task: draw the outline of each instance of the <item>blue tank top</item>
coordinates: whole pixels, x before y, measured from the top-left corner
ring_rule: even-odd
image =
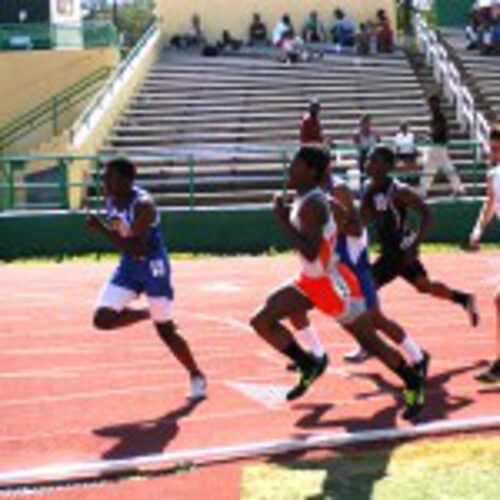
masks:
[[[338,235],[336,247],[336,252],[343,263],[354,269],[355,269],[359,266],[363,267],[369,265],[368,240],[368,234],[364,228],[362,235],[358,237],[349,236],[342,234]],[[347,183],[340,177],[332,175],[331,180],[331,185],[333,189],[340,186],[347,186]]]
[[[135,208],[138,202],[151,200],[150,194],[146,191],[136,186],[133,186],[131,196],[127,204],[124,208],[118,208],[109,197],[106,204],[107,217],[114,229],[124,238],[130,237],[131,229],[134,220]],[[155,207],[155,219],[152,223],[148,232],[146,259],[157,258],[159,254],[167,252],[161,233],[160,226],[160,216]]]

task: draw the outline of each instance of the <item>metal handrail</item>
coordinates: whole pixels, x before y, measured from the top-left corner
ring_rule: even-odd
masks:
[[[103,163],[114,156],[109,155],[81,154],[41,154],[39,155],[22,155],[0,156],[0,166],[4,172],[4,181],[0,183],[0,193],[4,193],[5,207],[11,209],[16,207],[15,193],[18,188],[59,190],[60,196],[59,208],[68,207],[69,193],[72,189],[93,187],[98,193],[100,185],[98,181]],[[183,161],[185,166],[185,179],[189,186],[189,207],[194,210],[197,193],[196,189],[197,177],[196,163],[203,155],[197,156],[192,152],[187,151],[183,154],[165,151],[161,153],[144,155],[130,155],[129,159],[137,163],[141,163],[146,161],[177,160]],[[16,180],[15,172],[25,170],[27,163],[33,161],[39,161],[48,163],[58,167],[58,179],[53,181],[23,182]],[[254,154],[259,152],[273,154],[280,169],[284,184],[288,163],[297,148],[290,148],[274,146],[264,147],[249,146],[245,148],[240,146],[235,152],[241,154],[247,152]],[[450,141],[448,145],[450,149],[467,147],[473,150],[473,165],[462,173],[474,174],[474,186],[476,188],[480,173],[481,155],[477,153],[481,146],[478,141],[465,141]],[[94,165],[94,175],[85,181],[75,182],[68,182],[71,165],[75,162],[87,161]],[[356,153],[359,149],[351,145],[343,145],[332,150],[332,155],[339,155]],[[417,148],[427,148],[433,144],[428,141],[416,143]],[[423,175],[419,173],[406,172],[401,175],[408,177]],[[384,144],[392,145],[391,141]]]
[[[73,144],[77,142],[77,138],[80,132],[89,127],[92,122],[92,118],[95,113],[104,109],[109,102],[114,92],[117,85],[122,79],[126,73],[140,56],[144,53],[152,39],[160,32],[155,22],[145,32],[139,41],[115,70],[107,83],[103,88],[88,105],[84,110],[73,126],[70,131],[70,137]]]
[[[471,92],[463,82],[459,70],[449,56],[447,49],[441,44],[435,31],[431,30],[421,15],[417,15],[415,21],[417,43],[424,55],[427,65],[432,68],[436,82],[443,85],[444,92],[450,102],[455,104],[456,115],[457,119],[462,126],[467,126],[473,139],[479,141],[484,151],[489,153],[489,135],[490,127],[483,113],[477,110],[474,98]]]
[[[51,120],[53,124],[52,131],[55,136],[59,132],[58,123],[59,114],[60,115],[72,107],[89,97],[89,90],[91,95],[95,86],[110,75],[111,68],[107,67],[102,67],[73,84],[16,118],[11,122],[0,128],[0,151],[4,149],[15,141],[39,128]]]

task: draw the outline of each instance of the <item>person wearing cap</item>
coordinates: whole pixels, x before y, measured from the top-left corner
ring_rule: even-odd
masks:
[[[325,140],[322,129],[320,118],[321,105],[319,100],[316,97],[310,100],[308,112],[304,114],[301,124],[300,135],[300,141],[302,145],[309,144],[323,144]]]

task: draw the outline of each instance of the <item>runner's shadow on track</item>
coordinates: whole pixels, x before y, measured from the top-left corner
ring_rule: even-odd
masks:
[[[334,406],[330,404],[309,404],[295,405],[293,409],[309,411],[298,420],[296,425],[300,428],[310,429],[315,428],[344,427],[346,431],[351,432],[381,428],[390,428],[396,426],[398,419],[398,413],[403,409],[404,404],[399,387],[388,381],[379,373],[356,374],[355,378],[368,380],[375,386],[376,390],[355,395],[354,399],[360,401],[368,401],[373,398],[392,395],[396,403],[382,409],[368,418],[361,418],[355,417],[340,419],[333,418],[326,420],[326,416]],[[443,420],[449,417],[452,413],[471,405],[475,402],[472,398],[460,395],[453,394],[448,391],[446,384],[454,377],[473,371],[484,364],[480,361],[470,365],[454,368],[429,377],[427,385],[427,403],[422,413],[415,422],[420,423]]]
[[[281,498],[286,498],[286,489],[290,481],[290,497],[298,498],[297,489],[302,494],[301,498],[305,500],[323,500],[327,499],[350,500],[372,500],[377,483],[391,475],[388,471],[392,455],[398,446],[389,446],[384,448],[358,451],[347,449],[334,452],[325,458],[308,458],[307,452],[287,454],[269,459],[270,464],[280,467],[281,471],[273,469],[272,476],[276,477],[282,471],[286,474],[283,478],[281,488],[282,494]],[[317,484],[311,485],[315,476],[322,478]],[[315,492],[306,494],[307,489]]]
[[[203,401],[197,401],[193,402],[187,402],[182,406],[155,420],[148,420],[131,423],[122,424],[96,429],[92,432],[97,436],[119,440],[113,447],[101,456],[105,459],[117,459],[161,453],[165,448],[178,434],[180,429],[179,421],[193,412]]]
[[[281,466],[285,471],[305,472],[304,481],[308,481],[312,473],[322,474],[323,478],[318,488],[322,491],[303,497],[308,500],[321,500],[325,498],[333,498],[355,500],[372,500],[376,486],[383,480],[391,477],[390,470],[392,456],[399,446],[398,442],[387,446],[375,445],[366,445],[361,449],[345,447],[338,449],[326,458],[312,460],[307,457],[307,450],[287,454],[270,459],[270,463]],[[306,412],[297,422],[297,427],[307,431],[337,427],[349,433],[356,433],[372,430],[392,428],[396,427],[399,420],[399,414],[404,405],[399,388],[378,373],[356,374],[356,378],[367,379],[375,386],[373,391],[356,395],[354,400],[369,402],[370,398],[385,396],[392,396],[396,404],[389,404],[368,417],[357,417],[335,418],[331,414],[336,406],[330,403],[316,404],[295,404],[293,410]],[[428,404],[419,422],[423,422],[444,419],[454,412],[475,403],[473,399],[463,396],[451,394],[445,384],[455,377],[476,370],[483,363],[479,362],[464,367],[454,368],[434,375],[428,379]],[[300,439],[300,434],[295,438]]]

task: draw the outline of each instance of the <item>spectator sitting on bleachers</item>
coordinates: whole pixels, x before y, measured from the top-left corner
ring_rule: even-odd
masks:
[[[356,41],[357,53],[361,55],[368,55],[370,52],[370,43],[371,35],[369,31],[366,23],[361,23],[359,27],[359,31],[356,37]]]
[[[228,49],[233,51],[238,50],[243,46],[243,41],[232,38],[231,33],[227,30],[223,30],[221,40],[217,43],[217,47],[219,51],[223,51]]]
[[[250,46],[265,46],[269,44],[267,27],[262,21],[259,13],[255,13],[253,16],[252,22],[249,28],[249,38],[248,42]]]
[[[377,13],[377,47],[379,52],[384,53],[392,53],[394,50],[394,34],[390,24],[390,21],[384,9],[380,9]]]
[[[334,22],[331,31],[332,41],[338,51],[341,51],[345,47],[353,47],[355,44],[356,26],[353,20],[346,16],[343,10],[337,8],[334,12]]]
[[[316,97],[309,102],[309,109],[307,113],[305,113],[302,119],[300,133],[300,141],[302,145],[309,144],[324,144],[324,138],[320,118],[321,107],[320,102]]]
[[[358,128],[353,135],[353,141],[358,150],[358,166],[361,173],[364,173],[366,161],[371,150],[381,139],[380,135],[373,129],[371,115],[367,114],[361,117]]]
[[[187,46],[198,46],[206,44],[206,39],[205,35],[201,26],[201,20],[199,14],[193,14],[191,22],[191,26],[184,38],[185,42]]]
[[[204,46],[206,43],[206,38],[203,31],[201,27],[201,20],[198,14],[194,14],[191,19],[191,25],[187,32],[183,35],[174,35],[170,41],[171,45],[179,49],[183,48]]]
[[[495,17],[492,17],[490,24],[486,27],[482,37],[482,42],[480,45],[481,53],[486,54],[500,54],[500,16],[495,13]]]
[[[416,163],[418,155],[417,148],[415,142],[415,136],[413,132],[411,132],[408,122],[402,122],[399,130],[394,139],[394,144],[397,160],[402,163],[404,169],[410,171],[417,169],[417,163]]]
[[[272,38],[273,45],[278,48],[282,48],[286,40],[292,40],[295,36],[294,28],[289,15],[285,14],[277,23],[273,29]]]
[[[300,37],[296,37],[292,22],[288,14],[285,14],[279,22],[278,22],[273,30],[273,44],[280,52],[280,60],[287,63],[294,63],[300,60],[308,60],[310,56],[304,45],[303,41]]]
[[[476,3],[473,7],[471,12],[471,16],[470,23],[466,28],[466,36],[468,43],[467,49],[470,50],[476,49],[480,46],[481,42],[481,33],[482,21],[480,13]]]
[[[500,0],[477,0],[473,6],[471,14],[471,21],[469,25],[466,29],[466,36],[468,43],[467,50],[479,49],[482,54],[491,54],[500,53]]]
[[[305,42],[312,43],[324,43],[326,40],[326,32],[324,27],[318,17],[318,11],[312,11],[309,17],[303,27],[302,33],[302,37]]]

